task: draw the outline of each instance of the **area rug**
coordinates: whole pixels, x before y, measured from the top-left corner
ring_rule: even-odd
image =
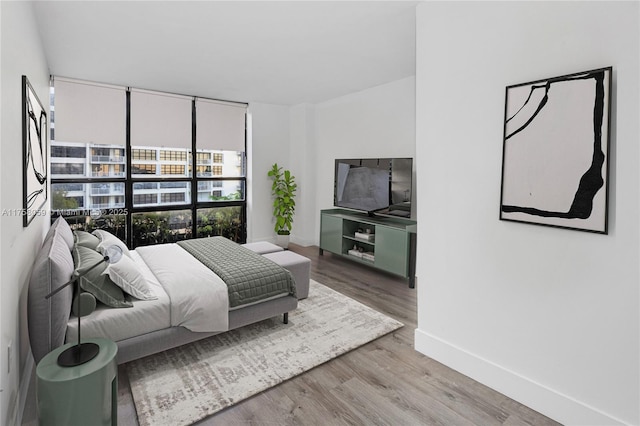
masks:
[[[188,425],[282,382],[403,326],[403,324],[329,288],[312,280],[308,298],[299,302],[297,309],[289,314],[289,324],[283,324],[281,316],[218,335],[126,364],[132,393],[140,425]]]

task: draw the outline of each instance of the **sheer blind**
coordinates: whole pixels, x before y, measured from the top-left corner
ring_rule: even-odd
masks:
[[[246,105],[216,101],[198,98],[196,101],[196,145],[198,149],[207,149],[242,152],[245,152],[245,123]]]
[[[125,145],[126,135],[126,88],[55,77],[54,82],[55,110],[55,131],[54,135],[56,141],[102,144]]]
[[[190,149],[192,145],[192,98],[178,95],[131,89],[131,146],[146,146],[180,148]]]

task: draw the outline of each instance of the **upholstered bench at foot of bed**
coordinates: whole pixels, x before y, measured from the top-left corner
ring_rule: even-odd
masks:
[[[276,252],[264,254],[265,257],[288,270],[292,273],[296,284],[296,290],[298,300],[308,297],[309,290],[310,270],[311,261],[307,258],[290,251],[279,251]]]
[[[261,241],[257,242],[242,244],[242,246],[259,254],[264,254],[278,252],[285,250],[281,247],[266,241]]]

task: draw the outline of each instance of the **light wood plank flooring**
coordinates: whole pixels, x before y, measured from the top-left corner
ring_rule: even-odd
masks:
[[[311,278],[404,323],[404,327],[220,412],[198,423],[200,425],[483,425],[557,425],[554,421],[413,350],[413,337],[417,322],[415,289],[409,289],[405,280],[386,274],[327,253],[323,256],[319,256],[317,247],[303,247],[291,244],[290,249],[312,260]],[[118,424],[122,426],[138,425],[125,368],[119,368],[119,401]]]

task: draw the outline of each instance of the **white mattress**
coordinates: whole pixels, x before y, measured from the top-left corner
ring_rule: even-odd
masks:
[[[131,250],[131,257],[140,267],[145,277],[158,298],[157,300],[144,301],[132,298],[133,308],[110,308],[98,303],[98,308],[91,314],[81,319],[81,326],[82,338],[97,337],[105,337],[117,342],[125,339],[171,327],[171,309],[169,297],[154,275],[136,251]],[[66,342],[75,342],[77,338],[77,317],[72,314],[69,320],[66,337]]]

